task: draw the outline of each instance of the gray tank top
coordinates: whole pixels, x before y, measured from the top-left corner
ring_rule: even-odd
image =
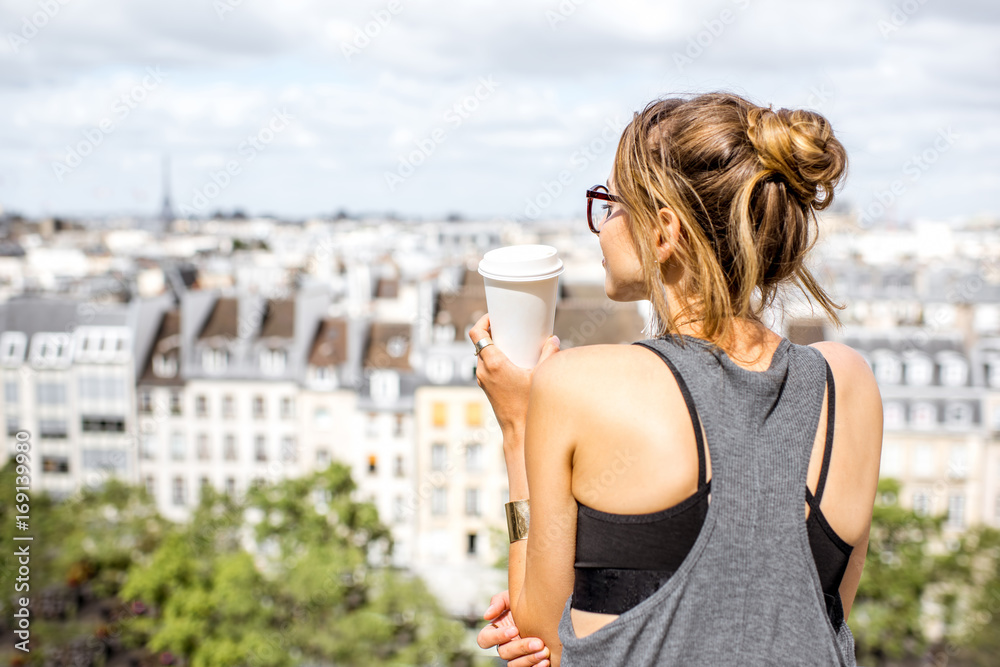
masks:
[[[563,666],[732,665],[856,666],[853,636],[845,621],[834,629],[829,617],[807,534],[803,491],[826,388],[826,362],[819,350],[782,339],[767,371],[747,371],[702,339],[683,335],[684,343],[670,336],[638,342],[660,352],[671,361],[686,382],[705,430],[712,473],[711,501],[701,532],[681,566],[659,590],[593,634],[577,639],[570,618],[571,598],[566,603],[559,625]]]

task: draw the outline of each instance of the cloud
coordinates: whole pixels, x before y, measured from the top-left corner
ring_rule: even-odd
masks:
[[[582,189],[607,177],[614,145],[587,152],[612,120],[619,126],[653,97],[728,88],[775,106],[809,106],[829,116],[853,160],[844,198],[863,202],[899,175],[905,161],[932,141],[938,128],[952,126],[964,137],[899,201],[897,212],[946,215],[1000,210],[987,186],[998,179],[996,127],[1000,126],[1000,11],[971,2],[920,3],[887,35],[880,27],[903,2],[786,3],[775,0],[723,0],[705,4],[627,0],[613,5],[585,0],[479,0],[447,7],[425,0],[332,3],[309,0],[273,4],[262,0],[180,0],[168,4],[141,0],[69,0],[28,39],[13,42],[40,9],[39,0],[11,0],[0,7],[0,136],[0,207],[28,212],[155,211],[162,155],[172,155],[176,201],[190,199],[279,108],[295,117],[211,204],[304,215],[340,209],[393,209],[402,214],[433,215],[458,210],[485,216],[519,214],[564,171],[572,176],[545,214],[580,216]],[[108,117],[116,127],[73,172],[58,180],[52,164]],[[162,69],[166,79],[122,118],[115,116],[116,104],[140,83],[150,67]],[[443,137],[399,186],[391,190],[385,180],[440,128]],[[473,95],[482,76],[496,80],[499,86],[456,124],[445,115]],[[962,185],[961,199],[940,197],[943,186]]]

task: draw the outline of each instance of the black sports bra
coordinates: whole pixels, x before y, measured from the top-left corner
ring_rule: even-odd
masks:
[[[678,569],[696,541],[708,510],[711,481],[706,481],[706,456],[700,421],[687,385],[673,363],[661,354],[675,376],[688,408],[697,441],[699,464],[698,490],[679,504],[654,513],[627,515],[606,513],[578,503],[574,588],[572,608],[585,611],[620,615],[656,592]],[[829,395],[827,430],[822,466],[815,496],[806,487],[805,496],[811,510],[806,522],[809,541],[824,595],[828,614],[835,629],[843,620],[843,609],[839,594],[839,588],[853,548],[837,535],[821,512],[820,505],[827,477],[832,449],[835,408],[835,390],[832,370],[827,362],[827,383]]]

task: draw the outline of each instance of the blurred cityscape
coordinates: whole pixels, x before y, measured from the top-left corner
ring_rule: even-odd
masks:
[[[450,615],[475,624],[494,594],[506,588],[506,527],[503,510],[507,492],[500,433],[485,395],[475,382],[476,359],[466,332],[487,309],[477,262],[489,248],[524,242],[555,245],[565,263],[554,330],[564,347],[642,340],[648,303],[613,303],[605,296],[600,247],[583,220],[505,221],[355,219],[348,215],[293,221],[233,214],[198,220],[175,218],[167,200],[159,219],[79,220],[0,217],[0,405],[7,442],[0,464],[13,456],[14,435],[23,429],[34,436],[33,488],[64,498],[113,476],[146,487],[164,517],[186,522],[206,487],[239,497],[254,483],[296,478],[340,461],[351,468],[358,500],[372,502],[393,536],[392,565],[420,575]],[[1000,526],[1000,238],[997,221],[915,222],[888,227],[864,227],[852,213],[824,215],[810,266],[837,302],[846,304],[838,331],[801,299],[786,298],[771,327],[797,344],[836,339],[857,349],[872,366],[881,388],[885,419],[882,474],[900,481],[900,504],[922,515],[946,514],[945,535],[955,538],[974,525]]]

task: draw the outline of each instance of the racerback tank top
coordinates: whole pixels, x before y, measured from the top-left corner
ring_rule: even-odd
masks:
[[[592,665],[855,665],[853,637],[845,621],[831,621],[803,515],[803,492],[827,383],[827,363],[819,350],[782,339],[766,371],[747,371],[704,340],[689,336],[669,336],[639,342],[668,359],[684,381],[705,430],[705,441],[712,463],[711,500],[696,539],[677,569],[660,588],[601,629],[581,639],[575,636],[570,618],[573,597],[568,598],[559,625],[563,666]]]

